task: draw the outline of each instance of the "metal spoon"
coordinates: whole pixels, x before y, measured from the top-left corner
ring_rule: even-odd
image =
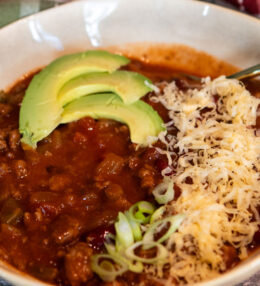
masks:
[[[258,64],[246,69],[245,69],[241,71],[228,76],[226,77],[229,78],[235,78],[240,80],[244,79],[253,78],[260,75],[260,64]]]
[[[234,78],[239,80],[252,78],[256,77],[260,75],[260,64],[258,64],[253,66],[236,73],[232,74],[228,76],[227,77],[227,78],[232,79]],[[197,76],[192,75],[182,74],[185,76],[196,81],[201,81],[201,78]]]

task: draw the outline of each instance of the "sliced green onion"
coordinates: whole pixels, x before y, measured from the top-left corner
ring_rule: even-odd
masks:
[[[134,243],[134,238],[131,226],[128,221],[128,220],[125,215],[121,212],[120,212],[118,216],[118,220],[115,224],[116,236],[116,242],[117,246],[121,249],[123,246],[123,248],[127,248],[128,247]]]
[[[121,255],[117,253],[116,255],[118,255],[119,259],[120,259],[125,262],[128,266],[129,270],[136,273],[139,273],[143,271],[143,263],[139,261],[132,262],[134,261],[130,260],[122,255]]]
[[[162,219],[163,215],[166,210],[166,206],[161,207],[155,211],[155,207],[150,203],[145,201],[141,201],[132,206],[127,212],[118,214],[118,219],[115,225],[116,235],[110,234],[106,236],[105,246],[108,254],[104,254],[94,255],[91,259],[91,266],[93,271],[99,275],[101,279],[107,282],[110,282],[116,279],[116,277],[128,270],[138,273],[142,272],[144,267],[143,263],[148,264],[153,264],[158,263],[163,264],[167,262],[168,255],[168,251],[162,244],[171,234],[177,230],[185,217],[183,214],[180,214]],[[142,238],[142,233],[141,224],[146,224],[150,221],[149,227]],[[148,251],[155,255],[151,258],[143,256],[149,254]],[[162,233],[161,237],[155,241],[156,235],[160,235],[160,231]],[[136,251],[141,251],[140,257]]]
[[[117,251],[115,244],[111,242],[111,240],[106,243],[105,244],[106,249],[109,254],[113,256],[116,256],[128,265],[129,270],[136,273],[141,273],[143,269],[143,264],[140,262],[134,262],[124,257],[122,253],[124,251],[118,252]]]
[[[142,272],[144,267],[143,268],[143,263],[139,261],[136,261],[134,264],[133,262],[128,260],[129,259],[125,259],[125,263],[126,261],[128,265],[130,271],[137,273],[141,273]]]
[[[122,260],[116,256],[107,254],[98,254],[100,255],[95,255],[91,257],[91,267],[94,272],[99,275],[100,278],[104,281],[108,282],[112,282],[117,276],[121,275],[128,270],[128,267],[126,263]]]
[[[126,213],[125,211],[125,216],[126,216],[130,225],[131,226],[135,242],[136,241],[140,241],[142,238],[142,234],[141,230],[140,223],[136,222],[136,221],[131,219],[131,216],[128,211]]]
[[[112,271],[114,270],[114,266],[111,262],[107,260],[103,260],[100,264],[100,267],[107,270],[108,271]]]
[[[174,199],[174,195],[173,180],[169,178],[165,177],[162,183],[161,183],[154,188],[153,192],[152,192],[154,196],[156,201],[160,204],[165,204],[173,200]]]
[[[155,210],[155,208],[153,204],[149,202],[145,201],[140,201],[132,206],[129,210],[129,215],[130,219],[139,223],[144,224],[148,223],[150,220],[151,215],[152,215]]]
[[[122,244],[118,238],[116,238],[115,243],[116,251],[119,253],[123,253],[124,252],[126,247]]]
[[[110,244],[106,243],[104,244],[107,251],[110,255],[114,255],[116,253],[116,249],[115,245]]]
[[[150,223],[152,223],[158,220],[162,219],[162,217],[166,210],[166,206],[162,206],[156,210],[152,215],[150,221]]]
[[[172,233],[174,233],[179,227],[183,221],[186,215],[182,214],[178,214],[170,217],[168,217],[162,220],[157,221],[150,225],[150,226],[144,235],[143,240],[144,243],[153,242],[155,234],[157,234],[165,228],[163,227],[167,227],[170,222],[170,226],[165,234],[164,234],[155,242],[160,243],[161,243],[168,239]]]
[[[115,235],[114,235],[110,233],[107,236],[106,234],[105,241],[104,245],[108,253],[112,255],[116,254],[116,247],[115,243],[116,239]]]
[[[156,242],[149,242],[139,241],[141,242],[137,242],[128,248],[126,249],[125,254],[128,258],[135,261],[142,262],[148,264],[153,264],[158,262],[162,263],[166,262],[166,258],[168,257],[168,252],[166,248],[162,245]],[[148,258],[141,257],[135,254],[135,250],[141,246],[144,249],[150,249],[156,247],[157,249],[156,257]]]

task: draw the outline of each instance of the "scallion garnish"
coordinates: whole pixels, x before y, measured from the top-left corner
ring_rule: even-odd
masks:
[[[167,231],[161,236],[156,240],[157,243],[162,243],[167,239],[169,238],[171,234],[175,232],[179,227],[186,215],[180,214],[177,215],[171,216],[166,218],[162,220],[159,220],[150,225],[148,229],[145,233],[143,237],[143,242],[151,242],[155,241],[155,237],[156,235],[160,235],[160,231],[161,232],[167,227]]]
[[[167,263],[168,251],[163,244],[179,227],[185,217],[183,214],[171,216],[167,216],[165,204],[174,199],[173,181],[166,177],[163,182],[154,189],[153,193],[157,202],[164,205],[156,209],[152,203],[145,201],[141,201],[133,205],[129,210],[124,213],[120,212],[115,226],[116,234],[111,234],[107,235],[105,245],[108,254],[94,255],[91,263],[93,271],[99,275],[101,279],[108,282],[113,281],[116,277],[121,275],[128,270],[137,273],[141,273],[144,268],[144,264],[153,264],[157,263],[162,264]]]
[[[129,210],[129,215],[130,219],[139,223],[145,224],[149,222],[151,216],[155,210],[155,208],[153,204],[149,202],[145,201],[140,201],[132,206]]]
[[[150,223],[153,223],[158,220],[162,219],[163,216],[166,211],[166,206],[162,206],[158,208],[152,215],[150,221]]]
[[[173,180],[167,177],[165,177],[163,181],[163,182],[156,186],[152,193],[153,193],[154,196],[156,201],[160,204],[165,204],[173,200],[174,199],[174,195]]]
[[[140,223],[132,219],[131,220],[131,216],[128,211],[126,212],[125,213],[125,214],[127,218],[132,229],[133,234],[135,242],[136,241],[140,241],[142,238],[142,234],[141,230]]]
[[[157,242],[151,241],[153,242],[147,242],[141,241],[133,244],[133,245],[126,249],[125,254],[128,258],[137,261],[142,262],[148,264],[153,264],[159,262],[165,262],[165,261],[168,256],[168,250],[161,244]],[[148,250],[150,252],[152,248],[156,248],[156,252],[154,257],[150,258],[142,257],[143,256],[139,256],[134,252],[138,249],[142,252],[144,252]]]
[[[98,274],[101,279],[107,282],[111,282],[111,281],[115,280],[116,277],[122,274],[126,271],[128,270],[128,265],[121,259],[116,256],[108,254],[99,254],[91,257],[91,266],[93,271],[97,274]]]
[[[126,216],[121,212],[120,212],[118,216],[118,220],[115,224],[116,236],[117,248],[120,248],[121,246],[124,248],[126,248],[134,243],[134,238],[131,226]]]

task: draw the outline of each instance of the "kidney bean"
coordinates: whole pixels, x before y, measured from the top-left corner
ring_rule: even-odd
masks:
[[[98,251],[102,250],[102,249],[104,246],[106,236],[110,233],[114,234],[115,232],[114,225],[109,225],[111,226],[103,226],[96,229],[88,234],[87,238],[87,242],[90,247],[95,250]]]

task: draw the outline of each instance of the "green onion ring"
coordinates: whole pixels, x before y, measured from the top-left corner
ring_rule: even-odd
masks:
[[[150,221],[150,223],[154,223],[156,221],[160,219],[162,219],[162,217],[166,210],[166,206],[162,206],[158,208],[152,215]]]
[[[107,251],[110,255],[114,255],[116,253],[116,249],[115,245],[110,244],[108,243],[104,243],[105,247]]]
[[[140,201],[132,206],[129,210],[129,218],[134,221],[138,223],[145,224],[149,222],[151,216],[155,210],[155,208],[153,204],[149,202],[145,201]]]
[[[126,216],[130,225],[131,226],[134,238],[135,241],[139,241],[142,240],[142,234],[140,226],[140,223],[136,222],[136,221],[131,219],[131,216],[128,211],[126,213],[125,211],[125,216]]]
[[[169,223],[170,223],[170,227],[168,229],[166,233],[157,240],[157,243],[161,243],[168,239],[172,233],[174,233],[179,227],[183,221],[185,217],[185,215],[183,214],[176,214],[178,215],[171,216],[166,218],[162,220],[157,221],[150,225],[150,226],[143,236],[143,242],[153,242],[154,240],[154,235],[162,230],[164,226],[165,226]]]
[[[165,263],[168,256],[168,251],[162,244],[155,242],[147,242],[141,241],[133,244],[133,245],[126,249],[125,254],[129,259],[136,261],[142,262],[148,264],[153,264],[158,262]],[[134,252],[135,252],[136,248],[140,247],[141,246],[145,247],[145,249],[150,249],[154,247],[157,247],[157,253],[156,257],[150,258],[145,258],[137,256]]]
[[[133,272],[137,273],[141,273],[143,270],[143,263],[139,261],[132,262],[134,261],[130,260],[122,255],[121,255],[117,253],[118,254],[114,254],[118,256],[118,258],[125,262],[128,266],[128,269]]]
[[[121,253],[116,251],[116,246],[110,243],[105,243],[105,246],[108,253],[113,256],[116,256],[121,260],[127,264],[130,271],[137,273],[141,273],[143,270],[143,265],[142,263],[138,261],[134,263],[134,262],[124,257]]]
[[[118,220],[115,224],[116,236],[116,241],[118,245],[121,249],[121,245],[124,248],[126,248],[134,243],[134,238],[131,226],[128,221],[127,217],[121,212],[119,212],[118,216]]]
[[[165,177],[162,183],[161,183],[154,188],[153,192],[152,192],[154,196],[156,201],[160,204],[165,204],[173,200],[174,199],[174,195],[173,180],[169,178]]]
[[[122,260],[116,256],[107,254],[98,254],[100,255],[95,255],[91,257],[91,267],[94,272],[99,275],[100,278],[104,281],[108,282],[112,282],[117,276],[121,275],[128,270],[128,267],[126,263]],[[115,265],[110,261],[113,261],[116,265]],[[101,258],[103,260],[100,262]]]
[[[131,262],[127,259],[125,259],[125,261],[128,265],[130,271],[137,273],[141,273],[142,272],[144,267],[143,268],[143,263],[139,261],[134,262],[136,263]]]

